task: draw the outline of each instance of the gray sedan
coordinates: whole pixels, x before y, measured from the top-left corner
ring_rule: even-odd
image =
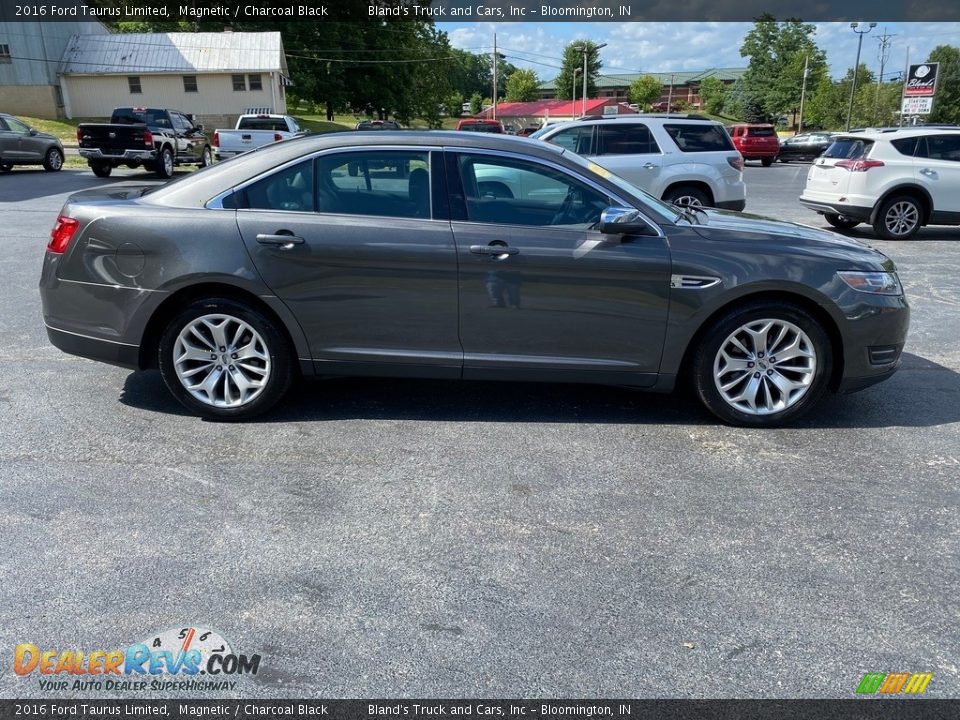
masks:
[[[60,140],[52,135],[38,131],[12,115],[0,113],[0,172],[9,172],[17,165],[42,165],[46,171],[60,171],[64,162],[64,151]]]
[[[137,369],[158,367],[171,393],[197,414],[219,419],[246,419],[273,408],[298,376],[352,375],[605,383],[664,392],[681,383],[692,386],[707,408],[727,423],[761,427],[795,420],[828,391],[854,391],[888,378],[899,366],[910,313],[891,259],[838,234],[738,213],[665,205],[602,168],[556,146],[485,134],[425,132],[306,136],[280,142],[151,190],[126,186],[73,196],[62,209],[44,259],[40,286],[48,338],[65,352]]]

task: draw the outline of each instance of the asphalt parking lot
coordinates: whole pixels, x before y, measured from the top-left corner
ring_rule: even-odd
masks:
[[[349,379],[303,385],[281,409],[257,423],[224,426],[188,416],[168,395],[157,372],[135,373],[63,355],[45,339],[36,287],[44,248],[58,210],[70,191],[150,176],[123,170],[106,182],[85,171],[16,171],[0,178],[0,251],[4,260],[0,308],[0,682],[2,697],[51,697],[31,678],[11,672],[13,648],[24,641],[57,650],[122,648],[167,629],[191,626],[216,630],[242,652],[262,654],[261,670],[216,697],[851,697],[864,672],[934,672],[929,697],[960,697],[960,561],[960,493],[960,228],[927,228],[907,244],[868,240],[896,260],[914,312],[902,370],[892,380],[854,395],[829,399],[794,428],[762,431],[723,427],[686,396],[643,395],[617,388]],[[748,211],[827,227],[796,202],[808,165],[748,166]],[[143,697],[143,693],[67,691],[55,697]]]

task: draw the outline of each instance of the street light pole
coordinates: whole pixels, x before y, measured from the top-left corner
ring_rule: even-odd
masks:
[[[586,116],[587,87],[588,75],[588,56],[591,49],[586,43],[582,45],[576,46],[574,48],[583,52],[583,86],[582,109],[581,116]],[[593,46],[593,50],[598,51],[602,48],[607,46],[607,43],[597,45]]]
[[[797,134],[801,133],[803,129],[803,117],[805,101],[805,97],[807,82],[809,75],[809,55],[805,55],[805,62],[803,74],[802,87]]]
[[[575,114],[576,95],[577,77],[581,72],[581,68],[575,68],[573,73],[572,92],[571,116],[572,118]]]
[[[856,89],[862,45],[863,35],[868,33],[878,24],[872,21],[865,29],[861,30],[859,28],[861,24],[853,21],[850,25],[851,29],[858,35],[858,47],[849,101],[846,128],[848,132],[851,128],[851,122],[854,99]]]

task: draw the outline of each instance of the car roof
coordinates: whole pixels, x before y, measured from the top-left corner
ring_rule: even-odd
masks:
[[[906,137],[916,137],[937,134],[960,134],[960,127],[954,126],[943,126],[939,127],[931,126],[910,126],[912,127],[870,128],[862,130],[858,129],[836,134],[835,139],[840,139],[846,137],[860,139],[866,138],[873,141]]]

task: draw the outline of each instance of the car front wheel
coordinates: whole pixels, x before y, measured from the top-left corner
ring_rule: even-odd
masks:
[[[222,420],[246,420],[267,411],[283,397],[289,388],[294,374],[293,355],[283,331],[260,311],[247,304],[224,298],[214,298],[191,303],[166,326],[159,345],[159,365],[162,376],[170,392],[191,411],[205,417]]]
[[[923,209],[919,202],[913,197],[906,194],[889,198],[880,207],[873,224],[874,231],[881,237],[888,240],[905,240],[910,238],[921,228],[923,213]]]
[[[202,152],[201,159],[199,165],[200,168],[204,168],[209,166],[213,163],[212,157],[212,153],[210,147],[206,146]]]
[[[63,153],[58,148],[50,148],[47,152],[44,158],[43,165],[44,170],[49,171],[58,171],[62,169],[64,161]]]
[[[166,147],[161,150],[156,162],[155,169],[157,176],[163,179],[168,179],[173,176],[174,168],[174,161],[173,154],[169,147]]]
[[[694,384],[699,398],[712,413],[725,422],[738,426],[767,427],[781,425],[796,419],[815,405],[826,390],[832,370],[832,352],[829,337],[819,322],[801,308],[790,303],[764,302],[735,309],[719,319],[709,328],[695,353],[693,362]]]

